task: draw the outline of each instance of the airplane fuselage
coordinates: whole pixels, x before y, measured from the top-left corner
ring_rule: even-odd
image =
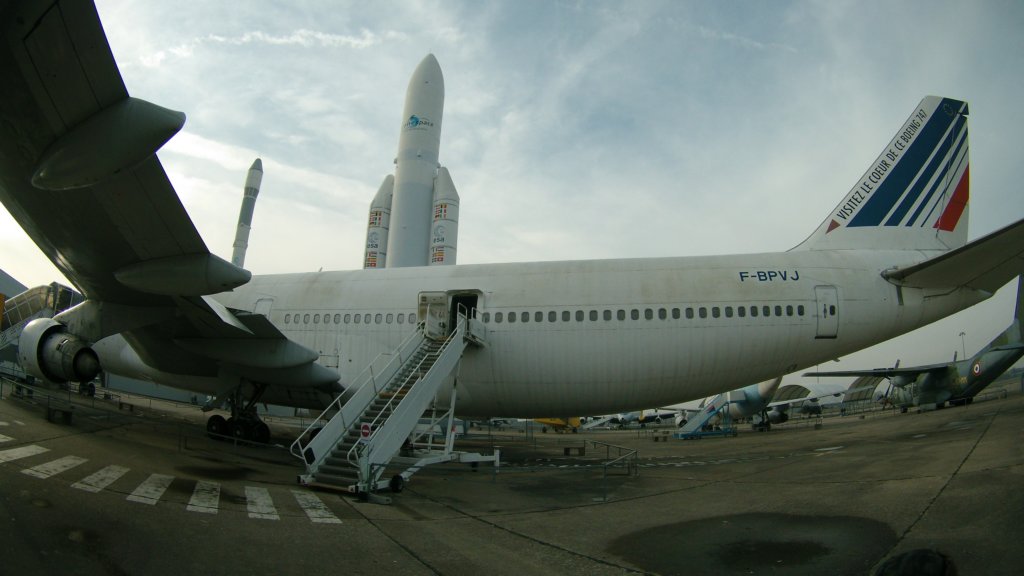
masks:
[[[227,307],[264,313],[287,337],[319,352],[321,364],[337,370],[348,383],[382,353],[389,352],[414,329],[420,293],[443,292],[470,306],[485,324],[487,346],[466,351],[458,374],[458,414],[539,417],[552,415],[605,413],[682,402],[811,366],[906,332],[985,299],[990,294],[960,289],[945,293],[896,287],[879,276],[883,268],[922,259],[920,252],[844,250],[701,257],[470,265],[259,276],[233,292],[217,296]]]

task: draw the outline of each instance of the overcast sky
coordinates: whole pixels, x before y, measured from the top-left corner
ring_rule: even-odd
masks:
[[[1024,197],[1020,189],[1024,80],[1024,5],[1018,1],[822,2],[541,1],[345,2],[335,1],[243,2],[97,0],[98,11],[130,94],[188,114],[184,129],[158,153],[166,171],[211,251],[228,260],[247,168],[258,155],[265,170],[245,267],[257,274],[361,267],[368,205],[383,177],[393,171],[405,91],[411,72],[427,53],[435,53],[444,73],[446,96],[439,161],[448,167],[461,197],[459,263],[721,254],[786,250],[802,241],[828,215],[926,94],[966,99],[970,105],[971,176],[970,237],[975,238],[1024,217]],[[844,369],[943,361],[963,347],[971,354],[1008,325],[1014,306],[1015,284],[986,303],[903,338],[821,367]],[[28,286],[46,283],[60,277],[0,206],[0,267]]]

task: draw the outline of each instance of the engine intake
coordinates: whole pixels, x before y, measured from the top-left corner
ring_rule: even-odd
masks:
[[[23,330],[19,342],[19,360],[24,370],[29,374],[53,383],[87,382],[96,377],[100,370],[100,363],[97,355],[87,342],[68,332],[66,326],[50,318],[39,318],[28,323]]]

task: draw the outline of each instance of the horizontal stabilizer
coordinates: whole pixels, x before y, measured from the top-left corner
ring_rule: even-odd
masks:
[[[882,276],[896,285],[920,288],[948,288],[963,287],[994,293],[1015,277],[1024,273],[1024,219],[973,241],[959,248],[914,265],[885,271]]]
[[[919,366],[904,368],[881,368],[865,370],[838,371],[820,372],[811,372],[803,373],[802,376],[807,377],[866,377],[889,378],[897,376],[910,376],[915,377],[921,374],[934,371],[947,370],[951,364],[945,363],[923,366]]]

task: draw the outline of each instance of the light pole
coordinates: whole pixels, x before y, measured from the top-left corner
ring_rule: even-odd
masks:
[[[959,335],[961,337],[962,343],[962,347],[963,359],[966,359],[965,340],[965,332],[961,331]]]

